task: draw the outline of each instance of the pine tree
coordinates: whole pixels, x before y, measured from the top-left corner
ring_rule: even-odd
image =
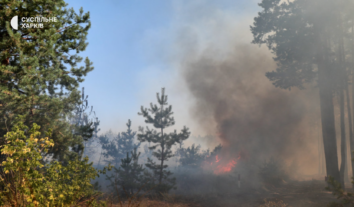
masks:
[[[182,141],[177,144],[179,145],[176,145],[175,150],[175,155],[176,167],[177,168],[179,163],[181,162],[181,157],[184,149],[183,146],[184,145],[183,141]]]
[[[60,160],[68,159],[76,154],[69,149],[73,147],[82,147],[83,138],[72,133],[73,129],[67,120],[68,116],[74,109],[80,101],[79,83],[83,82],[86,75],[93,70],[92,64],[87,57],[83,64],[79,64],[84,59],[77,54],[86,49],[87,44],[86,39],[91,24],[89,20],[90,16],[88,12],[84,14],[82,7],[79,14],[75,13],[73,9],[66,8],[67,4],[62,0],[15,1],[5,0],[0,3],[0,89],[0,134],[5,134],[17,122],[20,114],[24,124],[30,126],[34,123],[42,126],[41,131],[47,131],[50,127],[53,131],[54,146],[48,153]],[[52,19],[57,21],[43,22],[43,28],[23,28],[19,26],[19,30],[12,30],[9,23],[14,16],[19,16],[20,25],[29,22],[22,22],[22,17],[32,17]]]
[[[348,57],[354,57],[349,51],[354,51],[352,42],[353,32],[353,16],[352,14],[353,2],[344,0],[334,1],[317,1],[297,0],[285,2],[280,0],[263,0],[259,5],[263,9],[258,14],[251,29],[254,37],[253,43],[258,44],[266,44],[269,49],[274,53],[277,66],[276,70],[271,72],[266,73],[267,78],[277,87],[289,90],[294,87],[303,88],[309,83],[316,81],[318,85],[321,114],[322,132],[326,164],[327,175],[333,176],[335,180],[340,181],[341,177],[338,167],[338,159],[333,98],[335,93],[339,88],[341,107],[344,113],[344,90],[348,90],[348,77],[352,68],[349,69],[350,61],[345,62]],[[341,118],[342,124],[341,129],[344,141],[345,128],[344,123],[344,118]],[[351,150],[354,149],[353,133],[350,133]],[[345,149],[344,142],[340,148]],[[346,167],[343,164],[342,169]],[[350,101],[346,102],[350,105]]]
[[[97,134],[100,130],[98,127],[100,123],[100,122],[96,116],[95,111],[93,111],[93,106],[89,107],[88,102],[88,95],[85,96],[84,88],[83,86],[81,93],[82,93],[80,102],[75,108],[70,118],[69,122],[75,126],[74,133],[76,135],[82,136],[84,140],[85,144],[84,149],[78,149],[74,148],[74,151],[85,154],[89,151],[93,154],[93,150],[89,147],[97,140],[93,138],[97,138]]]
[[[114,170],[112,175],[106,175],[107,179],[111,182],[110,187],[116,191],[118,190],[120,192],[115,192],[121,194],[125,191],[125,193],[132,194],[133,194],[140,189],[144,185],[143,181],[144,169],[142,164],[138,164],[138,160],[140,155],[140,151],[138,154],[137,149],[136,147],[132,152],[131,150],[131,155],[130,157],[128,151],[125,158],[121,159],[121,163],[119,168],[114,167],[113,170]]]
[[[214,157],[220,153],[222,149],[222,145],[220,144],[216,146],[210,154],[210,157]]]
[[[171,133],[166,133],[164,130],[168,127],[173,126],[175,123],[174,119],[172,116],[172,105],[168,106],[167,99],[164,88],[162,88],[161,96],[157,92],[157,97],[158,105],[150,103],[150,109],[145,108],[142,106],[139,114],[145,118],[145,123],[152,124],[155,129],[151,129],[148,127],[145,128],[141,127],[139,129],[138,140],[142,142],[148,142],[153,144],[150,149],[154,150],[153,155],[160,162],[158,163],[149,158],[148,159],[146,166],[148,168],[152,171],[154,178],[153,183],[157,182],[155,189],[158,192],[167,192],[171,189],[175,187],[175,178],[171,178],[172,173],[167,170],[168,166],[169,165],[163,164],[170,159],[173,155],[171,147],[177,143],[179,143],[188,138],[190,134],[189,129],[184,127],[179,134],[175,131]]]
[[[95,111],[93,111],[93,106],[89,107],[88,102],[88,95],[85,96],[84,88],[83,86],[81,93],[81,98],[80,102],[75,108],[70,119],[71,123],[81,127],[85,126],[91,128],[90,133],[92,133],[87,135],[87,136],[83,135],[84,139],[87,140],[92,137],[97,137],[97,133],[101,130],[98,127],[100,123],[99,119],[96,115]],[[82,134],[82,129],[81,132]]]
[[[144,155],[146,158],[150,158],[151,159],[153,151],[153,150],[150,149],[150,145],[149,144],[145,144],[144,147]]]
[[[199,145],[197,146],[196,147],[194,143],[191,147],[185,148],[181,148],[180,153],[181,159],[180,157],[180,162],[182,167],[188,167],[195,168],[200,167],[200,165],[202,162],[204,158],[203,154],[200,151],[201,146]]]
[[[131,122],[129,119],[126,125],[128,127],[126,132],[119,133],[116,137],[113,138],[113,140],[108,140],[108,138],[102,138],[101,141],[104,152],[102,153],[106,159],[104,161],[114,163],[115,166],[118,166],[122,158],[128,153],[134,150],[135,149],[139,148],[140,144],[140,143],[135,144],[135,140],[136,132],[133,132],[131,128]]]

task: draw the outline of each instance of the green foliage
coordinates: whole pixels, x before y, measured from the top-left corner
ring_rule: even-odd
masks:
[[[93,136],[96,137],[98,132],[101,130],[98,127],[100,123],[100,122],[96,116],[95,110],[94,112],[93,110],[93,106],[89,107],[88,102],[88,95],[85,96],[84,88],[83,86],[81,93],[81,97],[80,104],[76,105],[75,109],[73,112],[72,117],[70,117],[70,121],[71,123],[76,125],[79,127],[89,127],[87,128],[91,130],[79,130],[79,132],[83,133],[84,140],[86,141]],[[88,132],[90,132],[86,135],[84,134]]]
[[[277,64],[276,70],[271,72],[266,73],[267,78],[277,87],[289,90],[294,87],[303,88],[310,83],[317,84],[319,90],[321,110],[321,117],[323,132],[324,147],[326,158],[327,174],[332,176],[339,180],[344,180],[345,159],[341,168],[341,174],[338,169],[338,162],[336,142],[335,124],[333,104],[333,96],[337,90],[343,95],[344,90],[348,91],[349,79],[353,69],[353,61],[354,55],[353,50],[353,1],[340,0],[336,1],[319,1],[297,0],[290,1],[272,0],[263,0],[258,4],[262,9],[255,18],[251,30],[254,38],[252,43],[260,45],[264,43],[274,55],[274,59]],[[346,148],[345,142],[341,142],[341,150]],[[342,129],[343,141],[345,129],[343,120]],[[344,109],[344,104],[341,104],[341,108]],[[345,154],[344,150],[341,152]]]
[[[48,151],[54,144],[53,140],[48,137],[52,134],[49,130],[45,138],[41,138],[40,127],[35,123],[30,130],[24,125],[20,123],[14,126],[13,131],[8,132],[5,136],[6,143],[1,150],[1,154],[6,155],[6,160],[2,162],[3,173],[1,174],[0,183],[3,189],[0,193],[0,199],[1,205],[8,204],[15,206],[72,206],[80,203],[93,205],[97,204],[94,198],[96,194],[90,181],[99,175],[96,169],[92,167],[92,163],[88,163],[88,159],[68,161],[68,165],[64,166],[57,161],[53,161],[48,164],[44,165],[42,161],[43,159],[42,155]],[[105,173],[106,168],[99,172]]]
[[[180,156],[180,160],[179,160],[182,167],[187,167],[196,168],[201,167],[201,163],[205,160],[206,156],[206,154],[200,152],[200,145],[196,147],[194,143],[191,147],[185,148],[181,148],[179,151]]]
[[[253,43],[258,44],[266,44],[268,48],[277,56],[273,59],[278,63],[276,71],[266,73],[266,75],[273,83],[277,87],[288,89],[292,87],[297,87],[302,88],[304,83],[312,81],[315,77],[316,73],[313,67],[316,54],[314,50],[316,49],[312,24],[306,17],[305,12],[298,0],[294,1],[283,2],[279,0],[264,0],[258,5],[263,9],[254,20],[254,24],[250,27],[254,37]]]
[[[354,194],[349,192],[345,192],[342,187],[340,183],[336,181],[333,177],[329,176],[327,181],[328,185],[328,187],[326,187],[326,190],[331,191],[337,198],[341,202],[332,202],[327,206],[331,207],[335,207],[354,206]],[[354,180],[352,180],[353,185],[354,184]]]
[[[353,2],[344,0],[332,1],[313,2],[305,0],[284,1],[278,0],[263,0],[259,5],[262,9],[255,18],[251,30],[254,37],[252,43],[261,45],[264,44],[276,55],[274,59],[277,63],[277,67],[275,71],[267,72],[266,75],[273,83],[277,87],[288,89],[295,87],[303,88],[305,84],[314,81],[318,81],[320,62],[324,61],[329,68],[326,81],[326,85],[331,85],[346,82],[340,77],[344,74],[338,69],[350,66],[352,61],[352,23]],[[344,59],[340,58],[343,54]],[[341,61],[349,61],[346,63]]]
[[[153,173],[146,173],[145,175],[147,188],[154,188],[155,191],[161,195],[161,194],[168,193],[171,189],[175,188],[176,182],[176,178],[174,177],[170,177],[174,174],[170,171],[166,170],[168,167],[168,165],[163,165],[161,168],[161,164],[156,162],[149,158],[148,159],[146,165],[145,163],[146,167]],[[161,169],[165,169],[163,170],[161,172]],[[160,181],[161,178],[161,183]]]
[[[83,149],[81,145],[72,146],[72,150],[81,155],[86,155],[90,153],[94,153],[94,148],[93,150],[92,145],[97,139],[97,134],[100,130],[98,127],[100,123],[97,116],[93,110],[93,106],[89,107],[88,102],[88,95],[85,96],[84,88],[83,86],[81,93],[81,100],[79,104],[77,104],[68,121],[73,125],[74,131],[74,135],[82,137],[85,145]]]
[[[214,157],[220,153],[222,149],[222,145],[220,144],[216,146],[210,154],[210,157]]]
[[[205,161],[209,162],[207,163],[214,162],[216,156],[220,154],[218,153],[220,153],[222,149],[222,145],[220,144],[216,146],[213,150],[213,151],[210,152],[210,155],[209,153],[209,149],[205,152],[204,153],[206,156]]]
[[[108,174],[106,177],[111,183],[110,187],[118,194],[128,194],[132,195],[139,191],[144,185],[144,170],[143,165],[139,164],[138,163],[140,152],[138,153],[136,147],[131,153],[131,157],[127,152],[126,157],[121,160],[120,168],[113,167],[113,174],[109,176]]]
[[[100,142],[102,145],[102,151],[103,149],[102,155],[106,158],[105,162],[109,163],[113,163],[116,167],[120,164],[122,158],[128,153],[129,153],[135,149],[139,148],[140,144],[140,143],[136,144],[135,141],[136,132],[132,131],[131,126],[131,122],[129,119],[126,125],[127,127],[127,131],[125,132],[120,133],[111,140],[106,136],[104,137],[100,137]]]
[[[146,159],[149,158],[151,159],[152,157],[153,149],[152,151],[149,147],[151,146],[149,144],[145,144],[143,147],[144,153],[143,154],[145,158],[146,156]]]
[[[148,159],[146,166],[148,168],[152,171],[154,178],[152,181],[152,185],[157,185],[155,190],[161,193],[166,193],[175,186],[175,179],[169,177],[173,174],[167,170],[168,166],[163,163],[174,156],[172,152],[171,147],[177,143],[180,143],[188,138],[190,134],[189,129],[184,127],[179,134],[176,131],[169,133],[164,132],[164,129],[175,124],[174,118],[172,116],[172,105],[168,106],[167,99],[167,95],[165,95],[164,88],[162,88],[161,97],[158,92],[157,97],[158,105],[150,103],[150,109],[145,108],[142,106],[139,114],[145,118],[145,123],[152,124],[155,129],[151,129],[148,127],[145,128],[141,127],[139,129],[138,140],[142,142],[148,142],[152,144],[149,149],[153,150],[153,156],[161,163],[157,163],[153,160],[149,158]]]
[[[85,50],[87,45],[86,39],[88,31],[91,26],[89,13],[84,13],[82,9],[76,14],[73,9],[66,8],[67,4],[63,0],[51,1],[44,0],[30,1],[17,1],[3,0],[0,6],[0,58],[0,120],[0,134],[4,134],[15,125],[15,120],[18,115],[23,115],[24,124],[29,126],[36,123],[42,126],[41,132],[46,132],[50,127],[53,131],[52,138],[55,144],[48,152],[57,159],[64,160],[72,159],[76,155],[69,149],[75,147],[82,150],[83,137],[72,133],[74,129],[66,119],[80,102],[79,83],[83,82],[84,78],[93,68],[90,61],[87,57],[82,64],[83,58],[77,54]],[[11,29],[10,24],[11,19],[16,15],[20,17],[35,17],[56,18],[57,22],[43,22],[43,28],[24,28],[20,25],[17,31]]]

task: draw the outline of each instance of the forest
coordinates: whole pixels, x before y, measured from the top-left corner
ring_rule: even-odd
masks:
[[[223,1],[205,0],[190,2],[182,0],[161,2],[153,0],[143,9],[143,2],[128,3],[103,1],[102,5],[92,1],[36,0],[0,0],[0,205],[16,207],[29,206],[97,206],[142,207],[164,206],[171,207],[222,207],[245,206],[268,207],[354,206],[354,0],[291,0]],[[116,54],[124,54],[130,67],[143,67],[135,70],[123,67],[116,73],[110,64],[122,60]],[[126,27],[121,26],[118,20],[107,20],[111,16],[128,15]],[[161,24],[155,32],[148,21]],[[147,17],[138,13],[150,9],[152,13]],[[156,66],[143,62],[150,57]],[[146,34],[135,28],[147,27]],[[143,94],[141,100],[130,94]],[[101,6],[113,5],[101,12]],[[114,88],[115,84],[122,84],[121,89]],[[145,50],[137,46],[144,42]],[[132,52],[132,59],[126,58]],[[168,68],[159,70],[154,67]]]

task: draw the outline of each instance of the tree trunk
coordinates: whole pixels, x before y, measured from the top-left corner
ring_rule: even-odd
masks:
[[[159,180],[159,184],[161,184],[163,176],[163,170],[164,156],[164,143],[162,143],[161,146],[161,158],[160,171]]]
[[[352,75],[351,73],[352,79],[352,104],[353,114],[354,112],[354,38],[354,17],[352,20],[352,47],[351,45],[352,53]],[[353,153],[354,147],[354,136],[353,132],[354,128],[354,122],[351,118],[350,128],[349,126],[350,132],[350,152],[352,160],[351,159],[352,171],[352,175],[354,178],[354,165],[353,161],[354,157]],[[349,113],[350,108],[350,104],[348,107],[348,118],[350,115],[350,118],[354,117],[354,113],[353,115],[350,111]],[[347,84],[347,94],[348,104],[350,101],[349,92],[349,88]],[[354,188],[354,183],[352,187]]]
[[[332,94],[325,90],[320,88],[320,96],[321,116],[322,128],[324,148],[326,164],[327,175],[334,177],[335,180],[340,181],[338,166],[337,148],[335,128],[334,121],[334,110],[333,105]]]
[[[162,139],[161,146],[161,163],[160,168],[159,183],[160,185],[162,182],[163,174],[163,170],[164,156],[164,152],[165,144],[164,140],[163,127],[161,129],[161,136],[163,140]],[[161,105],[161,114],[163,110],[163,105]],[[161,119],[161,125],[162,123],[162,117]]]
[[[322,130],[325,157],[326,165],[326,171],[328,176],[332,176],[336,181],[340,182],[340,176],[338,166],[338,161],[337,148],[336,137],[334,116],[333,95],[333,86],[330,79],[331,79],[328,67],[327,68],[328,64],[326,64],[325,58],[319,54],[318,61],[318,77],[320,101]]]
[[[352,161],[354,158],[353,153],[351,153],[354,149],[354,139],[353,135],[352,120],[352,116],[350,100],[349,92],[349,88],[348,84],[346,84],[346,88],[345,93],[346,91],[347,105],[348,120],[349,130],[349,134],[350,152],[350,156]],[[354,166],[352,162],[351,161],[352,177],[354,177]],[[354,188],[354,183],[352,187]]]
[[[344,175],[345,173],[347,161],[346,139],[345,126],[344,107],[345,109],[344,100],[344,92],[342,88],[341,87],[339,94],[340,112],[340,120],[341,138],[341,156],[340,175],[340,180],[342,188],[345,188],[345,175]]]
[[[329,57],[330,39],[328,36],[328,30],[325,25],[318,24],[314,24],[315,32],[316,32],[315,36],[319,38],[316,39],[316,62],[318,70],[318,81],[319,91],[320,105],[321,117],[322,131],[324,150],[327,176],[331,176],[338,182],[340,182],[340,175],[338,167],[338,161],[337,146],[335,124],[334,111],[333,100],[334,88],[333,79],[329,62],[328,57]]]
[[[338,53],[339,69],[338,73],[339,80],[338,78],[339,94],[340,114],[340,118],[341,140],[341,164],[340,168],[341,184],[343,189],[345,189],[345,174],[349,175],[346,171],[347,167],[347,143],[346,139],[345,118],[345,95],[344,93],[346,89],[346,83],[347,81],[345,65],[345,59],[344,55],[345,53],[344,49],[343,32],[341,16],[339,13],[339,23],[340,27],[339,32],[340,35],[339,40],[339,49]]]

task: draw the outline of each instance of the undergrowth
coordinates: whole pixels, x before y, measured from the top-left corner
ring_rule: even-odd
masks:
[[[112,167],[105,168],[101,171],[97,171],[88,161],[87,157],[82,160],[78,159],[69,162],[65,166],[57,161],[52,161],[47,164],[43,164],[43,155],[47,152],[49,148],[54,146],[54,142],[50,139],[51,131],[46,132],[46,136],[41,138],[40,127],[34,123],[30,130],[20,122],[9,132],[5,136],[5,144],[1,150],[1,154],[7,158],[1,163],[2,171],[0,175],[0,206],[7,206],[17,207],[28,206],[36,206],[34,207],[48,206],[104,206],[105,202],[99,202],[96,198],[101,194],[95,191],[90,181]]]

